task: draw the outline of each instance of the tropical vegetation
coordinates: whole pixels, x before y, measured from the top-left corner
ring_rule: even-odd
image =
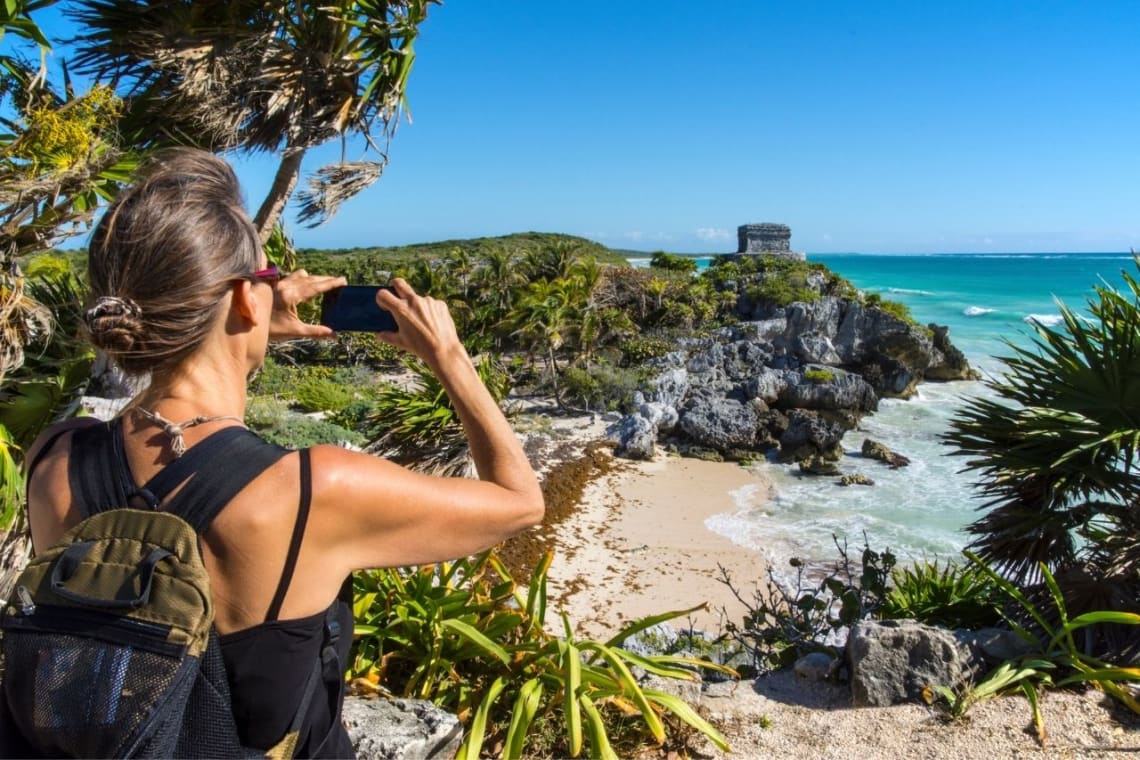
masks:
[[[273,261],[376,283],[398,274],[449,305],[494,397],[541,395],[568,409],[625,410],[646,381],[644,363],[671,351],[677,337],[699,335],[769,309],[837,294],[914,323],[906,307],[865,294],[822,266],[781,257],[721,256],[700,273],[691,258],[658,251],[645,269],[631,268],[622,255],[579,237],[534,233],[398,247],[334,251],[294,250],[280,217],[287,200],[301,200],[301,223],[318,225],[381,174],[407,95],[416,39],[432,0],[302,3],[81,0],[65,4],[81,28],[72,65],[95,83],[79,92],[66,66],[53,76],[43,62],[50,43],[32,18],[52,0],[12,0],[0,5],[0,39],[16,42],[0,61],[0,529],[7,529],[0,562],[9,571],[22,560],[22,454],[45,425],[78,412],[77,397],[102,375],[101,360],[80,339],[79,305],[85,300],[81,261],[51,249],[85,227],[153,150],[175,144],[277,156],[276,181],[256,210],[256,223]],[[1038,687],[1091,682],[1134,709],[1140,647],[1140,479],[1136,473],[1140,432],[1140,284],[1126,273],[1124,292],[1100,285],[1083,315],[1063,306],[1061,327],[1038,326],[1033,348],[1011,346],[1004,377],[988,382],[994,396],[970,401],[946,437],[978,477],[985,500],[966,562],[897,567],[894,555],[865,546],[855,561],[839,543],[840,562],[818,574],[797,560],[792,587],[769,581],[749,598],[745,619],[729,624],[724,643],[759,672],[786,665],[799,655],[831,647],[842,630],[861,619],[908,617],[939,625],[973,627],[1004,621],[1034,646],[1031,654],[1005,664],[970,692],[939,691],[953,715],[988,695],[1019,688],[1035,707]],[[352,675],[358,688],[427,698],[457,712],[468,724],[465,758],[496,747],[506,757],[534,748],[554,754],[609,756],[686,727],[722,743],[715,729],[682,701],[641,684],[634,671],[681,679],[713,663],[671,656],[639,657],[620,648],[621,640],[678,612],[641,621],[606,643],[576,639],[568,620],[554,633],[546,619],[546,557],[523,586],[493,553],[438,566],[376,571],[356,578],[358,631]],[[285,446],[346,442],[431,471],[457,473],[467,466],[463,437],[446,395],[431,374],[370,336],[344,334],[334,344],[292,343],[277,347],[252,385],[246,423]],[[302,159],[313,147],[332,140],[344,145],[340,161],[315,171],[306,190],[296,193]],[[826,383],[831,372],[815,367],[807,379]],[[377,380],[380,373],[406,378],[399,386]]]

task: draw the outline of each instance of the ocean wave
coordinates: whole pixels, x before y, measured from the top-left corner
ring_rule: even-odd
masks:
[[[968,316],[979,316],[994,312],[996,309],[977,306],[969,306],[962,311],[963,315]]]
[[[925,290],[892,287],[887,289],[889,293],[896,294],[912,295],[933,296],[937,294],[933,292]]]
[[[1023,322],[1030,323],[1036,323],[1043,326],[1050,327],[1058,325],[1063,322],[1063,317],[1059,314],[1030,314],[1023,318]]]

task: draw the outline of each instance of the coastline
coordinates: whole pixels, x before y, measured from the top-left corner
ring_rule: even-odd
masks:
[[[617,459],[586,485],[574,511],[552,528],[551,543],[556,552],[548,583],[550,613],[565,611],[576,635],[605,640],[635,619],[708,602],[708,609],[670,621],[669,625],[718,632],[722,606],[737,623],[745,608],[719,580],[719,565],[727,568],[746,599],[767,570],[760,552],[737,544],[705,526],[708,518],[762,505],[774,488],[762,473],[736,465],[667,456],[659,449],[652,462],[622,463]],[[1099,758],[1111,754],[1140,752],[1140,722],[1100,692],[1050,689],[1038,697],[1049,738],[1043,747],[1032,729],[1029,704],[1020,696],[983,700],[973,707],[965,720],[951,721],[934,708],[913,702],[885,707],[852,707],[849,685],[803,678],[788,669],[752,680],[711,683],[684,692],[687,699],[722,732],[733,750],[727,755],[705,739],[693,736],[693,748],[700,757],[845,758],[855,755],[868,760],[891,760],[916,753],[939,759],[1023,757]],[[732,492],[752,485],[750,504],[737,505]],[[548,614],[547,624],[562,633],[557,614]],[[580,443],[598,429],[586,424]],[[645,757],[666,757],[649,751]]]
[[[607,639],[628,623],[647,616],[707,604],[706,608],[670,621],[676,627],[690,627],[716,633],[725,617],[738,623],[746,608],[719,579],[723,566],[745,598],[749,598],[756,582],[766,576],[766,561],[758,551],[737,544],[707,527],[705,523],[713,515],[731,514],[739,509],[732,492],[750,486],[750,507],[766,498],[771,485],[762,476],[733,464],[671,457],[659,452],[653,461],[625,464],[590,481],[573,516],[557,526],[552,539],[557,553],[550,571],[550,610],[565,610],[578,635]]]

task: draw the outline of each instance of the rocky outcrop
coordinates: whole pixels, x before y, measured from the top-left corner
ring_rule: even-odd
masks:
[[[843,453],[839,440],[866,414],[876,411],[881,397],[910,395],[923,379],[954,380],[974,377],[964,356],[949,342],[945,327],[922,328],[878,306],[833,295],[780,307],[757,296],[743,284],[727,283],[737,294],[736,309],[743,322],[713,331],[708,337],[678,339],[675,350],[647,363],[657,373],[634,399],[636,410],[609,430],[620,457],[645,458],[652,456],[651,440],[660,440],[683,452],[694,451],[734,459],[751,458],[776,448],[781,461],[805,462],[805,471],[830,474]],[[814,270],[807,277],[808,286],[824,293],[826,276]],[[906,458],[888,451],[887,462],[893,466],[905,464]]]
[[[852,628],[847,643],[851,689],[855,706],[884,706],[911,701],[922,701],[925,690],[938,686],[945,686],[957,690],[970,683],[986,669],[982,651],[964,637],[946,629],[925,625],[912,620],[891,621],[863,621]]]
[[[455,716],[424,700],[345,698],[342,718],[358,758],[365,760],[443,760],[454,758],[463,740],[463,727]]]
[[[865,438],[861,447],[861,453],[864,457],[877,460],[882,462],[894,469],[909,465],[910,459],[889,449],[886,445],[869,438]]]
[[[912,620],[862,621],[851,628],[846,647],[852,696],[855,706],[885,706],[905,702],[927,702],[926,690],[942,685],[958,692],[972,684],[996,664],[1029,653],[1033,647],[1012,630],[984,629],[978,631],[954,630],[926,625]]]

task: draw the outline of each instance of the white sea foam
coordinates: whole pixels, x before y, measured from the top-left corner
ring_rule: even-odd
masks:
[[[962,313],[966,316],[979,316],[994,312],[996,309],[977,306],[970,306],[965,308]]]
[[[1032,324],[1035,323],[1048,327],[1056,326],[1063,322],[1063,317],[1059,314],[1030,314],[1023,318],[1023,322]]]
[[[888,292],[893,294],[908,295],[933,296],[936,295],[934,292],[925,290],[892,287],[887,289]]]

